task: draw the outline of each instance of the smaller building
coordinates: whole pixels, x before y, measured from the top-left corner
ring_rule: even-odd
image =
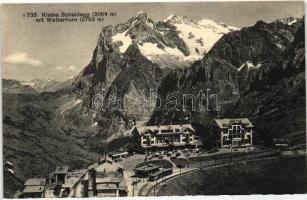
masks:
[[[31,178],[26,181],[24,185],[24,188],[21,195],[22,198],[42,198],[44,197],[44,193],[46,184],[46,179],[44,178]]]
[[[54,173],[55,177],[56,184],[57,183],[65,184],[67,181],[68,166],[59,166],[57,167],[56,168],[56,169]]]
[[[88,167],[88,171],[86,179],[88,183],[87,188],[84,194],[88,195],[88,197],[94,197],[127,196],[128,191],[125,178],[123,176],[124,174],[123,167],[117,163],[113,162],[112,160],[107,157],[107,153],[105,153],[105,158],[99,158],[97,163],[92,164]]]
[[[234,118],[232,119],[226,118],[222,119],[214,119],[213,134],[216,134],[217,138],[217,143],[219,148],[225,148],[235,147],[233,148],[251,146],[253,143],[253,130],[254,126],[253,125],[248,118]]]
[[[112,160],[121,160],[123,158],[129,157],[129,153],[126,151],[113,151],[115,152],[110,152],[109,155]]]
[[[161,166],[156,165],[152,164],[146,164],[146,165],[139,167],[135,168],[134,171],[136,176],[140,178],[150,177],[148,176],[151,174],[153,174],[159,171],[161,167]]]
[[[125,182],[124,180],[123,182],[121,177],[97,177],[96,180],[96,185],[97,197],[104,197],[111,196],[109,197],[116,196],[127,196],[127,187]]]
[[[75,197],[79,197],[77,198],[83,197],[83,188],[84,188],[83,184],[83,180],[85,176],[87,171],[86,169],[80,170],[76,170],[68,172],[65,174],[64,178],[61,176],[65,170],[59,169],[59,167],[56,171],[56,172],[58,176],[58,182],[55,181],[56,177],[55,172],[48,175],[47,180],[47,182],[45,192],[45,198],[56,198]],[[64,184],[62,180],[66,179]]]

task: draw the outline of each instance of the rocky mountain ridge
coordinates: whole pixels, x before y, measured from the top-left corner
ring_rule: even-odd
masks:
[[[112,26],[104,27],[100,35],[91,61],[76,78],[73,84],[73,91],[78,98],[82,100],[82,108],[84,115],[92,116],[92,121],[97,122],[98,126],[109,136],[111,129],[113,133],[122,132],[123,126],[127,126],[128,121],[133,118],[143,121],[150,117],[151,113],[150,107],[151,101],[149,91],[156,92],[161,80],[171,71],[175,69],[189,66],[194,60],[202,58],[203,54],[224,34],[236,29],[234,28],[229,28],[225,25],[221,25],[210,20],[204,21],[200,24],[187,19],[186,17],[173,16],[163,21],[156,22],[149,18],[146,13],[140,12],[125,23]],[[91,109],[95,106],[92,100],[97,99],[97,95],[103,96],[101,104],[108,105],[111,97],[115,96],[119,98],[120,106],[121,110],[111,111],[109,110],[99,111]],[[145,106],[141,112],[134,107],[135,101],[128,98],[133,97],[140,100]],[[119,128],[115,128],[117,124],[121,124]]]
[[[265,102],[254,96],[256,91],[263,99],[272,98],[272,94],[266,92],[267,90],[273,93],[272,88],[278,89],[282,93],[283,85],[288,95],[300,99],[305,99],[305,94],[300,89],[305,78],[303,74],[300,73],[304,71],[304,38],[301,36],[304,25],[304,19],[300,19],[290,25],[280,21],[275,21],[271,23],[266,23],[260,20],[252,27],[243,28],[239,31],[229,33],[221,38],[204,57],[200,62],[195,62],[191,67],[184,70],[176,70],[169,74],[162,82],[158,90],[158,94],[166,99],[169,94],[193,94],[195,97],[199,91],[209,89],[212,94],[217,94],[219,98],[220,110],[217,112],[204,112],[200,113],[192,109],[191,102],[176,111],[161,110],[154,113],[148,124],[157,124],[180,123],[183,116],[188,113],[194,123],[204,124],[213,117],[237,117],[241,116],[255,118],[257,126],[264,127],[267,125],[271,128],[262,118],[260,110],[261,106],[267,112],[274,110],[277,114],[281,107],[280,103]],[[291,132],[297,129],[302,131],[305,123],[293,121],[298,124],[295,129],[292,127]],[[281,93],[278,94],[279,101],[284,101],[290,103],[289,99]],[[295,104],[291,106],[296,109],[304,106],[300,100]],[[292,81],[296,80],[295,86],[285,86]],[[281,80],[282,86],[275,85]],[[278,135],[275,129],[271,132]],[[264,104],[271,105],[274,109]],[[183,100],[179,99],[181,105]],[[289,129],[285,127],[284,132]],[[297,90],[301,92],[294,92]]]
[[[2,91],[3,93],[20,94],[36,94],[39,92],[32,87],[28,85],[24,85],[19,82],[20,81],[9,79],[2,79]]]

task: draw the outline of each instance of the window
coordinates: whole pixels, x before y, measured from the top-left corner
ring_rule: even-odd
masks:
[[[158,137],[157,142],[161,144],[162,143],[164,143],[164,139],[163,138],[159,138]]]

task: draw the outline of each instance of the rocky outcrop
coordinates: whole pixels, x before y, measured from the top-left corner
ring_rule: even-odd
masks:
[[[124,130],[128,128],[129,119],[136,119],[141,121],[150,117],[152,108],[155,104],[155,99],[150,98],[150,93],[155,92],[162,77],[163,71],[155,64],[146,59],[140,52],[136,45],[131,45],[126,52],[124,56],[126,61],[123,69],[114,80],[103,98],[103,105],[100,111],[98,111],[95,117],[95,121],[97,121],[99,126],[104,127],[105,133],[111,133],[124,134]]]

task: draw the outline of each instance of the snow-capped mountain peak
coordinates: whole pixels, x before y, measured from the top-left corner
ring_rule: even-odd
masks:
[[[190,19],[185,16],[181,16],[173,14],[171,15],[164,20],[163,20],[164,22],[179,23],[187,23],[185,24],[193,23],[193,24],[196,22],[192,22],[194,21]]]
[[[228,26],[224,23],[217,23],[216,21],[207,19],[203,19],[199,21],[198,20],[198,25],[217,31],[219,33],[224,34],[232,31],[239,30],[238,28],[232,26]]]
[[[136,16],[139,17],[143,17],[147,18],[147,14],[143,11],[139,11],[141,12],[138,12]]]
[[[187,60],[192,60],[201,59],[205,53],[207,53],[218,40],[225,34],[235,30],[239,30],[240,29],[230,26],[225,25],[227,24],[222,23],[218,23],[212,20],[206,19],[201,20],[196,22],[186,17],[182,17],[177,15],[172,15],[163,21],[166,23],[169,23],[176,27],[176,32],[177,30],[179,36],[184,42],[187,46],[189,50],[190,55],[185,58]]]
[[[136,44],[142,54],[154,63],[161,64],[161,60],[176,60],[179,62],[189,63],[202,58],[223,35],[234,30],[238,30],[237,28],[228,26],[222,23],[218,23],[212,20],[206,19],[196,22],[185,16],[181,16],[173,14],[161,22],[161,21],[156,22],[149,18],[145,12],[141,11],[125,23],[117,25],[113,28],[110,36],[112,42],[118,49],[121,54],[125,53],[131,44]],[[162,65],[166,65],[164,61]]]

